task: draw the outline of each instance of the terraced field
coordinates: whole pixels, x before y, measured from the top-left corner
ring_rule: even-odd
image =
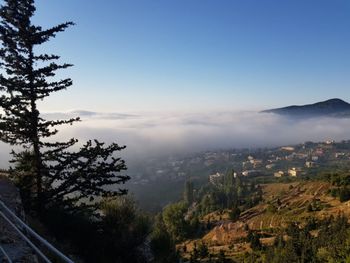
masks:
[[[252,208],[241,213],[239,220],[234,222],[229,220],[228,213],[220,214],[216,213],[212,213],[203,218],[204,221],[210,218],[215,222],[214,227],[209,231],[200,239],[188,241],[183,244],[189,253],[193,247],[194,242],[203,242],[207,244],[210,251],[214,253],[222,249],[226,251],[228,255],[234,256],[250,250],[249,244],[244,241],[247,234],[247,228],[258,232],[265,237],[259,240],[265,244],[272,244],[274,239],[274,233],[280,228],[286,227],[288,223],[295,221],[303,224],[307,218],[312,217],[321,218],[343,214],[350,218],[350,201],[342,203],[328,194],[332,186],[328,183],[324,182],[296,182],[294,183],[279,183],[263,185],[263,196],[264,202]]]

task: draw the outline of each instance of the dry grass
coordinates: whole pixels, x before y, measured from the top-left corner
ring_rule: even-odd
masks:
[[[327,194],[332,185],[325,182],[296,182],[292,183],[279,183],[263,185],[263,196],[264,202],[242,213],[238,221],[234,222],[230,221],[228,215],[229,210],[222,213],[215,212],[207,215],[201,220],[206,221],[209,219],[215,226],[200,239],[189,241],[184,243],[187,249],[187,253],[191,252],[195,243],[203,242],[207,244],[211,253],[215,255],[221,250],[224,250],[226,255],[234,257],[245,252],[249,252],[250,248],[249,243],[244,242],[247,235],[246,224],[252,230],[262,233],[267,230],[269,233],[275,233],[276,229],[283,228],[290,222],[305,222],[307,218],[313,216],[321,219],[332,215],[343,214],[350,218],[350,201],[343,203]],[[274,238],[273,234],[271,237],[266,237],[259,239],[263,244],[268,245],[273,244]],[[311,204],[317,207],[316,211],[309,211],[307,207]],[[275,207],[275,211],[271,212],[268,208],[269,204]]]

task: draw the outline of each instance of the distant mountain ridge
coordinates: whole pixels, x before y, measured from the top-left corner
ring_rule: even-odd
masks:
[[[261,112],[265,113],[273,113],[281,115],[285,115],[293,117],[319,117],[323,116],[334,117],[345,117],[350,118],[350,104],[338,98],[333,98],[335,99],[330,99],[325,101],[319,102],[312,104],[302,105],[298,106],[296,105],[280,108],[265,110]]]

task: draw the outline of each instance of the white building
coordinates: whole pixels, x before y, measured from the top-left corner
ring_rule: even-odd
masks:
[[[298,170],[297,169],[293,167],[293,168],[288,170],[288,174],[293,177],[296,177],[298,174]]]
[[[215,185],[216,184],[218,184],[221,179],[223,176],[224,175],[217,172],[216,174],[209,175],[209,182]]]
[[[274,173],[274,177],[275,177],[279,178],[284,176],[284,172],[283,171],[279,171]]]

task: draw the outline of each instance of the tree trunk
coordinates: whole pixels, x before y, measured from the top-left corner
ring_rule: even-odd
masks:
[[[41,216],[43,211],[43,204],[44,200],[43,200],[42,177],[42,163],[40,149],[38,131],[39,114],[37,109],[36,102],[37,99],[34,85],[33,66],[33,56],[34,58],[33,49],[32,45],[29,49],[30,68],[29,75],[29,81],[31,96],[31,127],[30,127],[32,135],[31,141],[32,141],[34,157],[35,167],[35,175],[36,182],[37,194],[36,207],[38,215]]]

